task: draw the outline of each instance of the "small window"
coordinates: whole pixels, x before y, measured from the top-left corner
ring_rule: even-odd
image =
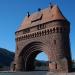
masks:
[[[54,40],[54,44],[56,45],[56,40]]]
[[[29,33],[30,32],[30,28],[26,28],[28,29],[23,30],[23,34]]]
[[[38,25],[37,28],[38,30],[46,28],[46,27],[43,23],[42,25]]]
[[[57,63],[55,63],[55,69],[57,69]]]

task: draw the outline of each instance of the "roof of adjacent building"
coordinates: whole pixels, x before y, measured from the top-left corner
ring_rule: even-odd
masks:
[[[54,6],[50,6],[47,8],[34,13],[29,16],[26,16],[20,27],[19,27],[18,31],[24,29],[34,26],[44,23],[55,20],[65,20],[66,19],[62,14],[58,6],[56,5],[52,5]]]

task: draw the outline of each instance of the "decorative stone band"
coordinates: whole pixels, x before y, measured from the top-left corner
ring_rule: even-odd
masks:
[[[55,28],[52,28],[48,29],[50,28],[40,30],[38,31],[33,32],[25,34],[23,34],[19,36],[16,37],[16,41],[20,41],[29,39],[42,36],[48,35],[54,33],[67,33],[68,31],[66,28],[62,27],[53,27]]]

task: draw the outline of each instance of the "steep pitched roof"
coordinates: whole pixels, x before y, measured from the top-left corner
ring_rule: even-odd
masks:
[[[51,21],[56,20],[62,20],[60,19],[65,20],[66,19],[62,14],[60,10],[57,5],[56,5],[52,6],[52,7],[53,8],[49,7],[40,11],[36,12],[32,14],[28,17],[26,16],[24,20],[18,30],[18,31],[24,29],[37,25]]]

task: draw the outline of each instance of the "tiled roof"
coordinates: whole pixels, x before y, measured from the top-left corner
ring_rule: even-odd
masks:
[[[40,11],[36,12],[32,14],[28,17],[26,16],[24,20],[18,30],[18,31],[23,29],[31,27],[37,25],[51,21],[56,20],[61,20],[62,18],[62,20],[66,19],[62,14],[60,10],[57,5],[53,5],[52,9],[51,7],[49,7]]]

